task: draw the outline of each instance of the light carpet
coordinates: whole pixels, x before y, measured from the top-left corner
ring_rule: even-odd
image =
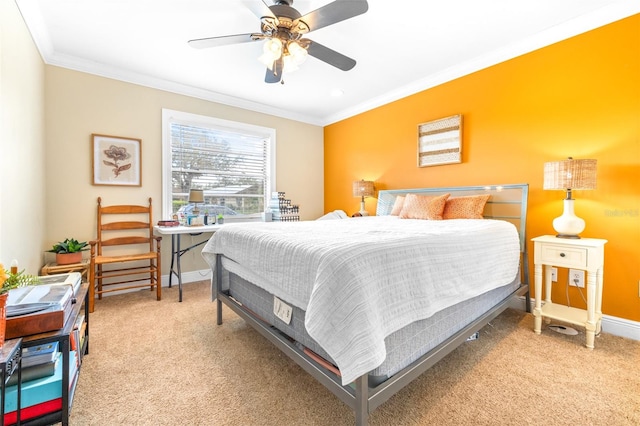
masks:
[[[72,425],[354,425],[354,416],[350,409],[228,309],[224,308],[224,324],[217,327],[208,281],[185,284],[182,303],[178,302],[177,288],[163,289],[163,301],[157,302],[153,293],[145,291],[107,297],[96,302],[96,309],[90,318],[90,353],[84,359],[70,419]],[[540,336],[533,333],[533,315],[513,310],[508,310],[480,331],[480,338],[464,344],[372,413],[368,424],[375,425],[640,425],[640,342],[605,334],[597,337],[595,351],[584,347],[584,329],[576,336],[561,335],[546,328]]]

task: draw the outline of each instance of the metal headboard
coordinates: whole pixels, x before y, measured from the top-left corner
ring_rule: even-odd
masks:
[[[384,190],[378,192],[377,216],[389,215],[394,204],[396,196],[409,194],[438,195],[449,193],[451,197],[470,195],[490,194],[483,213],[484,218],[491,219],[505,220],[514,224],[518,230],[520,241],[520,249],[521,253],[526,253],[526,241],[525,236],[528,190],[528,184],[510,184],[506,185],[474,186],[441,188],[427,188]]]

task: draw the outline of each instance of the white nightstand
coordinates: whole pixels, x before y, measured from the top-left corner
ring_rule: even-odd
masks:
[[[586,346],[593,350],[595,335],[601,331],[604,251],[604,246],[607,240],[586,238],[576,239],[567,239],[546,235],[532,239],[534,246],[535,307],[533,312],[535,319],[534,330],[536,334],[541,334],[542,317],[563,321],[586,328]],[[552,303],[551,298],[551,266],[585,270],[587,274],[586,288],[587,292],[587,310],[580,309]],[[542,298],[543,268],[545,287],[545,306],[541,304]]]

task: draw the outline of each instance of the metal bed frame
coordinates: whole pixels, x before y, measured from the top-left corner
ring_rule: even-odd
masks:
[[[508,308],[513,297],[525,295],[526,309],[530,313],[529,273],[525,234],[528,187],[527,183],[508,185],[441,188],[427,188],[379,191],[377,215],[389,214],[396,196],[411,193],[434,195],[449,193],[453,196],[475,195],[488,193],[492,195],[487,203],[484,213],[484,218],[506,220],[515,224],[519,232],[521,248],[521,284],[519,288],[480,317],[453,335],[417,360],[375,387],[369,387],[367,373],[354,381],[355,386],[343,386],[339,377],[308,357],[286,336],[273,326],[264,322],[245,309],[222,288],[223,274],[221,253],[216,255],[215,274],[212,275],[212,296],[216,296],[217,306],[217,324],[222,325],[222,304],[226,305],[341,400],[355,412],[355,426],[367,426],[369,414],[400,390],[422,374]]]

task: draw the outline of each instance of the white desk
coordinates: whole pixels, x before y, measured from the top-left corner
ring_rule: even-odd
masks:
[[[169,278],[169,287],[171,287],[173,273],[177,276],[179,288],[179,302],[182,302],[182,283],[180,259],[182,255],[195,248],[207,242],[206,240],[196,243],[186,248],[181,249],[180,240],[181,235],[188,234],[193,236],[208,233],[214,234],[213,233],[225,225],[207,225],[203,226],[184,226],[166,227],[154,226],[154,232],[163,235],[171,235],[172,239],[171,250],[172,255]]]

